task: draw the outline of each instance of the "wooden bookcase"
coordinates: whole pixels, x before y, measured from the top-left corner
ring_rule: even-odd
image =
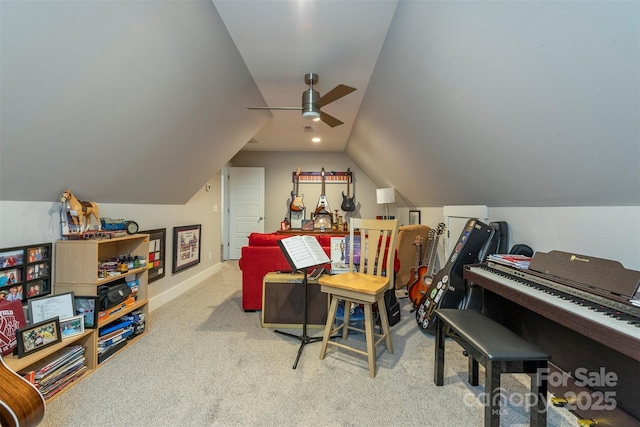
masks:
[[[98,262],[126,254],[147,258],[149,249],[149,234],[137,234],[109,239],[91,240],[59,240],[55,246],[55,294],[73,291],[75,295],[96,296],[98,286],[118,280],[129,275],[135,275],[139,283],[135,304],[126,307],[112,315],[98,320],[97,329],[86,329],[83,334],[63,339],[61,342],[20,359],[15,356],[8,356],[3,359],[13,371],[20,371],[48,356],[60,349],[73,344],[85,345],[86,349],[87,370],[82,378],[94,371],[98,366],[98,330],[123,316],[136,310],[141,310],[145,315],[145,322],[148,322],[148,265],[130,270],[126,274],[104,278],[98,278]],[[137,340],[147,332],[143,331],[132,339],[120,351],[125,350],[130,343]],[[77,384],[78,379],[69,385]],[[58,397],[59,393],[52,397]]]

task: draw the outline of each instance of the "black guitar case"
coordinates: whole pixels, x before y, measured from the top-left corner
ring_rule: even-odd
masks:
[[[493,237],[488,240],[486,244],[479,253],[477,263],[485,262],[488,256],[492,254],[507,254],[510,239],[508,222],[503,221],[489,222],[489,226],[494,229]],[[481,310],[482,306],[483,294],[482,288],[469,281],[465,280],[465,291],[463,299],[459,307],[460,309]]]
[[[484,262],[487,256],[493,254],[507,254],[509,249],[509,241],[510,239],[508,222],[503,221],[496,221],[488,223],[495,231],[485,251],[479,259],[479,262]]]
[[[495,229],[475,219],[470,219],[465,226],[444,268],[435,275],[428,290],[421,300],[416,311],[416,322],[424,330],[433,334],[435,321],[434,311],[439,308],[459,308],[464,299],[466,288],[463,272],[463,265],[477,263],[479,255],[493,236]]]

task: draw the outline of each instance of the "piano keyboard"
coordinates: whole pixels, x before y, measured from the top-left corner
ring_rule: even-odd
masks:
[[[590,300],[584,291],[572,288],[553,282],[553,287],[548,284],[534,283],[545,280],[533,276],[525,278],[514,275],[526,276],[524,272],[493,264],[489,266],[466,266],[469,271],[492,280],[512,289],[549,304],[614,330],[636,340],[640,340],[640,309],[631,305],[627,306],[612,301],[606,305],[601,303],[602,298],[594,295],[592,296],[600,301],[595,302]],[[613,309],[607,305],[614,305]]]

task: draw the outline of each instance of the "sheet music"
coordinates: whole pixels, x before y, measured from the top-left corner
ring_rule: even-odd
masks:
[[[330,258],[326,254],[316,238],[312,236],[294,236],[283,239],[278,242],[293,270],[297,270],[331,262]]]

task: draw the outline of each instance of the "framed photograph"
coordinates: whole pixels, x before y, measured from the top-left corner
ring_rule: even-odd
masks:
[[[82,315],[84,319],[83,322],[83,326],[88,329],[96,329],[98,322],[98,310],[96,310],[98,296],[74,296],[75,307],[75,311],[77,315]]]
[[[16,331],[18,354],[18,359],[28,354],[45,348],[61,341],[60,325],[59,318],[55,317],[21,328]]]
[[[61,294],[31,299],[28,300],[28,304],[29,320],[31,324],[37,323],[55,317],[65,319],[76,316],[73,291]]]
[[[81,334],[84,332],[84,315],[79,315],[69,318],[60,320],[60,329],[62,338],[65,338]]]
[[[414,225],[421,224],[421,211],[417,210],[410,210],[409,213],[409,225]]]
[[[22,283],[17,285],[8,285],[0,288],[0,301],[22,301],[24,298],[24,287]]]
[[[28,255],[28,263],[33,263],[38,262],[49,259],[49,246],[45,245],[43,246],[31,247],[27,249]]]
[[[51,291],[50,281],[51,277],[51,263],[52,243],[40,243],[40,244],[0,249],[0,301],[7,300],[11,301],[20,299],[25,305],[30,298],[49,295]]]
[[[201,231],[201,225],[192,225],[188,226],[174,227],[173,243],[174,247],[173,262],[173,267],[172,272],[175,273],[196,265],[200,262],[200,251],[201,247],[200,243]]]
[[[7,249],[5,250],[0,250],[0,268],[8,268],[20,266],[24,263],[24,249]]]
[[[165,258],[166,236],[166,228],[158,229],[142,231],[139,233],[149,234],[148,274],[148,283],[151,283],[165,277]]]
[[[31,265],[27,266],[26,280],[33,280],[49,276],[49,268],[48,263],[38,263],[40,264]]]
[[[13,268],[15,269],[11,269],[3,270],[0,274],[0,286],[10,285],[22,282],[21,269]]]
[[[25,286],[26,292],[26,297],[27,299],[31,298],[35,298],[41,296],[48,295],[50,292],[49,279],[43,279],[27,283]]]
[[[314,221],[310,219],[308,220],[303,219],[302,221],[301,219],[301,230],[308,231],[313,231],[314,229]]]

